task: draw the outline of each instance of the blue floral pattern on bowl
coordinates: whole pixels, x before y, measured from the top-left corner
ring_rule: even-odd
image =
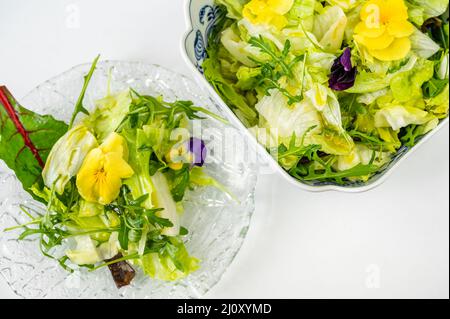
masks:
[[[196,67],[203,75],[203,70],[201,65],[207,56],[207,51],[208,41],[212,32],[218,21],[225,16],[225,12],[221,7],[213,5],[208,4],[201,7],[197,15],[197,20],[199,24],[198,28],[195,32],[195,36],[193,52],[194,52],[196,63]]]
[[[220,109],[225,113],[232,123],[241,130],[247,132],[247,136],[256,144],[259,151],[270,161],[274,160],[249,132],[215,91],[205,78],[203,74],[202,64],[207,56],[208,41],[214,28],[226,14],[222,8],[214,4],[214,0],[187,0],[188,18],[191,28],[186,35],[184,42],[184,52],[187,63],[194,67],[194,74],[199,82],[209,91],[211,96],[215,99]],[[437,128],[421,138],[419,142],[413,148],[405,146],[400,148],[390,161],[367,181],[348,181],[345,185],[341,185],[331,182],[322,182],[316,181],[308,182],[300,181],[291,176],[282,168],[277,164],[280,173],[290,181],[301,188],[311,191],[320,191],[333,190],[355,192],[365,191],[373,188],[381,184],[389,175],[396,166],[416,149],[433,135],[441,128],[448,123],[448,118],[442,120]]]

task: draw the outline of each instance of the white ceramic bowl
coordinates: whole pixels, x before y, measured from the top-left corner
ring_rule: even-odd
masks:
[[[448,123],[448,118],[442,120],[437,128],[426,135],[412,148],[403,146],[385,167],[376,174],[367,182],[349,182],[345,185],[341,185],[325,182],[312,182],[308,183],[300,181],[289,175],[254,137],[215,91],[205,78],[203,74],[201,66],[206,56],[206,51],[208,38],[214,25],[221,17],[224,13],[214,4],[214,0],[185,0],[186,12],[186,17],[188,26],[188,30],[182,42],[182,53],[185,60],[198,83],[205,88],[234,126],[236,126],[250,141],[257,151],[266,161],[271,162],[278,172],[287,180],[302,189],[315,192],[320,191],[329,191],[331,190],[349,192],[363,192],[375,188],[381,184],[388,178],[395,168],[431,137],[441,128]]]

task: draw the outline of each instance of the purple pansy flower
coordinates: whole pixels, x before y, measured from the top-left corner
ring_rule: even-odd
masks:
[[[336,91],[343,91],[348,89],[354,86],[355,81],[357,72],[357,68],[352,66],[351,57],[351,52],[350,48],[346,48],[341,56],[335,60],[333,65],[331,69],[331,73],[329,79],[329,87]]]
[[[189,139],[188,144],[188,149],[191,154],[193,154],[193,162],[191,163],[191,167],[195,166],[202,167],[204,164],[206,159],[207,153],[207,149],[205,144],[203,140],[201,139],[193,137]]]

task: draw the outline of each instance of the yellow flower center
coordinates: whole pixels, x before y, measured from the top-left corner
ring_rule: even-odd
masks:
[[[266,24],[271,25],[280,30],[284,28],[288,24],[288,20],[284,15],[288,13],[291,9],[294,3],[294,0],[252,0],[244,6],[243,12],[243,16],[247,19],[254,24]]]
[[[193,161],[193,157],[191,153],[189,152],[187,148],[186,143],[182,143],[179,147],[175,146],[167,153],[165,157],[168,163],[168,167],[174,170],[181,170],[183,167],[185,163],[190,163]]]
[[[110,204],[118,197],[122,183],[122,179],[130,178],[134,173],[131,167],[126,161],[128,157],[128,150],[126,142],[123,137],[116,133],[111,133],[100,147],[91,150],[86,157],[78,173],[76,182],[78,190],[82,198],[87,201],[104,205]]]
[[[409,37],[414,31],[414,26],[408,20],[408,9],[403,0],[370,0],[362,7],[360,15],[361,21],[355,28],[354,33],[354,38],[356,42],[366,48],[369,54],[382,61],[390,61],[399,60],[405,58],[411,49],[411,42]]]

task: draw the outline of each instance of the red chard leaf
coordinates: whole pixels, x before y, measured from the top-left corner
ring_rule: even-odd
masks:
[[[42,183],[42,179],[41,174],[46,160],[51,149],[58,139],[67,132],[68,126],[63,122],[55,119],[49,115],[42,116],[22,107],[12,95],[5,86],[0,86],[0,160],[3,160],[11,170],[13,170],[26,191],[30,192],[30,188],[37,183]]]

